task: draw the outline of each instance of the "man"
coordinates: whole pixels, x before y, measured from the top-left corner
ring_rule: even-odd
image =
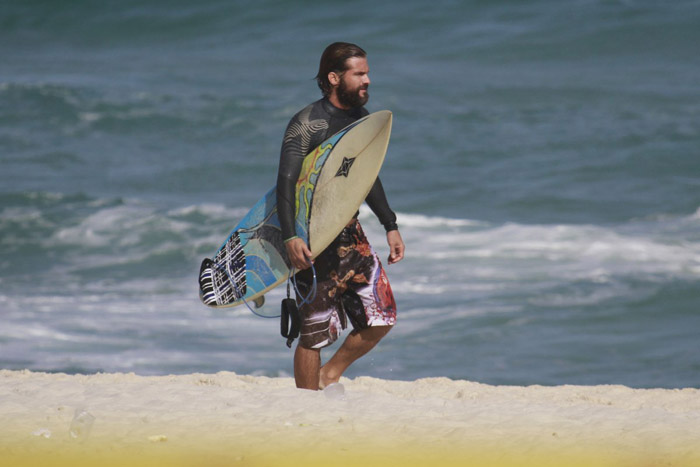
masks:
[[[302,319],[300,338],[294,355],[294,373],[297,387],[317,390],[337,381],[350,364],[371,350],[392,327],[396,319],[396,307],[392,291],[381,263],[369,244],[355,216],[330,246],[319,255],[313,263],[317,278],[316,298],[299,309]],[[339,42],[329,45],[323,53],[316,79],[324,97],[308,106],[291,118],[283,139],[277,185],[278,214],[289,260],[298,271],[296,279],[302,295],[310,295],[313,280],[310,265],[311,252],[305,242],[296,236],[294,219],[295,213],[295,187],[304,157],[327,138],[356,120],[369,114],[364,107],[369,98],[369,69],[365,51],[353,44]],[[390,253],[388,261],[390,265],[401,260],[404,254],[404,245],[396,223],[396,216],[389,206],[381,182],[377,179],[365,201],[385,227]],[[332,358],[321,367],[320,349],[333,343],[350,320],[353,330]]]

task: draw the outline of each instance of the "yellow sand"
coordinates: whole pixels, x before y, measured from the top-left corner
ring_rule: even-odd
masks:
[[[465,465],[488,466],[700,466],[700,389],[636,390],[621,386],[498,387],[437,377],[407,382],[362,378],[341,380],[346,392],[342,398],[330,398],[326,393],[297,390],[291,378],[265,378],[224,373],[157,377],[143,377],[132,374],[63,375],[4,370],[0,372],[0,466],[139,466],[143,465],[184,466],[350,465],[371,466]],[[73,437],[69,433],[74,416],[83,410],[95,419],[86,435]]]

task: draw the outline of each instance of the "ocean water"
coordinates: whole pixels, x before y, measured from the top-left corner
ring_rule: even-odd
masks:
[[[255,317],[247,309],[211,310],[198,301],[196,279],[201,258],[212,255],[247,209],[275,182],[282,133],[291,115],[320,96],[313,79],[322,49],[335,39],[356,42],[368,50],[372,81],[369,109],[394,111],[393,135],[381,177],[407,246],[406,260],[387,268],[399,306],[399,323],[379,346],[346,373],[405,380],[437,375],[492,384],[623,384],[634,387],[700,387],[700,63],[700,1],[603,0],[334,2],[242,1],[4,1],[0,15],[0,368],[74,373],[125,371],[146,374],[230,371],[244,374],[291,375],[293,355],[279,335],[278,320]],[[366,208],[360,218],[381,257],[388,255],[381,227]],[[266,307],[278,307],[282,289],[269,294]]]

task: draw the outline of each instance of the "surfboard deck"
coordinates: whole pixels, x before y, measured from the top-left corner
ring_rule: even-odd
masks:
[[[348,223],[368,194],[378,174],[385,157],[391,131],[392,113],[386,109],[371,114],[357,121],[330,137],[306,156],[296,186],[296,234],[308,244],[314,258],[324,250]],[[199,276],[199,296],[205,305],[218,308],[236,306],[246,302],[259,307],[252,312],[267,317],[279,316],[279,311],[261,308],[265,293],[285,281],[290,275],[291,264],[287,256],[276,208],[276,187],[272,187],[250,210],[236,226],[214,256],[203,260]]]

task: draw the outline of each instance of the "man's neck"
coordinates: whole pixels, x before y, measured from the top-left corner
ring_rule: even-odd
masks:
[[[335,107],[341,110],[350,110],[350,107],[344,106],[341,104],[337,97],[337,95],[334,91],[328,98],[328,101]]]

